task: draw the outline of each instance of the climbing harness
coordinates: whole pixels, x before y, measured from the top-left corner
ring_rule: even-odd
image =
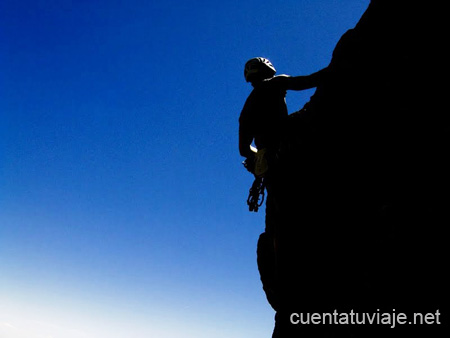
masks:
[[[249,191],[249,195],[247,201],[247,203],[249,207],[249,211],[252,212],[257,212],[259,207],[263,204],[265,196],[264,189],[265,191],[265,187],[264,178],[255,176],[255,179]]]

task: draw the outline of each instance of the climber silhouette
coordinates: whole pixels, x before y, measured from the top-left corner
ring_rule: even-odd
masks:
[[[288,114],[285,98],[287,90],[303,90],[315,87],[319,84],[326,74],[326,68],[307,76],[297,76],[293,77],[286,75],[274,76],[277,70],[268,59],[261,57],[249,59],[245,65],[244,74],[246,81],[251,83],[254,88],[247,99],[239,118],[239,150],[241,155],[246,158],[245,163],[248,170],[258,176],[263,176],[268,171],[274,155],[279,145]],[[252,146],[253,141],[256,147]]]
[[[326,75],[326,68],[307,76],[297,76],[293,77],[286,75],[275,76],[276,69],[268,59],[261,57],[257,57],[249,60],[245,63],[244,74],[246,81],[251,83],[254,88],[246,101],[239,118],[239,150],[241,155],[246,158],[244,164],[248,171],[254,174],[256,178],[251,190],[248,202],[251,211],[258,211],[258,196],[266,188],[268,192],[267,205],[270,200],[270,177],[275,168],[276,156],[288,115],[288,111],[285,99],[287,90],[303,90],[315,87],[321,82]],[[252,146],[253,141],[256,147]]]

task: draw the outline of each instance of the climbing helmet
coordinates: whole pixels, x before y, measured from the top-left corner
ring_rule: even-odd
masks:
[[[268,59],[261,57],[257,57],[251,59],[246,62],[244,70],[244,75],[247,82],[252,82],[256,80],[263,80],[271,77],[276,74],[276,69]]]

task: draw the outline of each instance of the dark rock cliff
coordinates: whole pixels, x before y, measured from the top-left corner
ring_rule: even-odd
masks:
[[[280,151],[278,168],[273,179],[271,195],[275,201],[267,206],[268,216],[275,220],[276,272],[274,279],[277,300],[272,302],[278,311],[275,337],[299,337],[301,332],[314,332],[303,337],[373,337],[380,337],[378,330],[383,330],[383,337],[406,337],[411,324],[393,329],[382,326],[343,325],[328,327],[291,325],[288,318],[291,312],[319,313],[336,311],[383,312],[445,312],[448,305],[447,295],[448,239],[445,230],[449,223],[449,121],[447,105],[445,43],[442,18],[443,6],[433,2],[411,1],[373,0],[356,26],[345,33],[336,46],[329,66],[330,76],[318,88],[306,107],[290,116],[289,130]],[[445,326],[441,325],[413,325],[415,333],[423,330],[427,337],[439,337]],[[362,336],[353,333],[364,331]]]

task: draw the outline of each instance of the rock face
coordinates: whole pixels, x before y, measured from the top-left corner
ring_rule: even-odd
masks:
[[[400,313],[447,313],[448,263],[448,238],[444,233],[449,224],[449,116],[446,101],[444,68],[448,62],[444,56],[446,41],[439,16],[445,12],[442,5],[421,1],[373,0],[356,26],[345,33],[336,46],[329,66],[330,76],[317,90],[305,108],[290,116],[289,130],[280,151],[278,168],[274,176],[270,193],[274,202],[267,205],[267,212],[276,224],[275,239],[276,265],[270,288],[276,290],[277,300],[272,302],[278,313],[274,337],[299,337],[301,332],[310,337],[408,337],[408,330],[421,331],[428,337],[439,337],[446,325],[398,325],[393,329],[388,325],[292,325],[289,321],[290,313],[332,313],[335,309],[339,312]],[[445,314],[439,318],[445,322]]]

